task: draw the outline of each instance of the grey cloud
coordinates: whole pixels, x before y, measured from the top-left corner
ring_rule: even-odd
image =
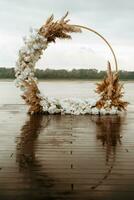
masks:
[[[28,33],[29,26],[35,27],[39,27],[50,14],[54,13],[56,18],[62,17],[67,10],[70,11],[70,16],[72,23],[77,23],[84,24],[93,28],[97,30],[109,39],[115,47],[120,48],[127,46],[127,50],[130,46],[132,47],[134,44],[134,26],[133,22],[134,16],[134,0],[72,0],[18,0],[0,0],[0,23],[1,21],[0,32],[1,37],[0,40],[0,45],[4,40],[5,46],[5,53],[0,61],[0,65],[6,65],[10,66],[10,62],[12,55],[8,55],[9,51],[8,48],[12,51],[12,47],[9,39],[7,42],[5,37],[4,38],[5,33],[9,34],[11,38],[15,36],[16,40],[16,44],[14,44],[14,51],[17,55],[18,48],[22,42],[21,37]],[[82,41],[81,36],[77,36],[80,44]],[[85,43],[90,41],[89,37],[85,38]],[[131,55],[133,54],[134,50],[131,47]],[[132,62],[127,64],[132,68]],[[0,47],[0,51],[2,51],[2,47]],[[8,41],[9,47],[8,47],[7,43]],[[119,57],[123,57],[120,54]],[[8,62],[5,61],[8,59]],[[15,41],[15,39],[12,40]],[[132,58],[129,59],[132,60]]]

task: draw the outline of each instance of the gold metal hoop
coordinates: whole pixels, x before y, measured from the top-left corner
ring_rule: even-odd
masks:
[[[115,66],[116,70],[117,73],[118,71],[118,65],[116,56],[114,51],[112,47],[108,41],[99,33],[93,29],[90,28],[82,25],[74,25],[72,26],[76,26],[76,27],[84,29],[94,33],[102,39],[107,45],[109,47],[114,59]]]

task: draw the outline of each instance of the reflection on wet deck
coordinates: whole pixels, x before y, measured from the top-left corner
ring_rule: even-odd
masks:
[[[12,200],[17,199],[44,199],[42,200],[52,199],[56,200],[63,199],[69,200],[73,199],[82,200],[95,200],[134,199],[134,142],[133,127],[134,113],[130,111],[127,115],[117,116],[105,116],[101,117],[95,116],[61,116],[57,115],[51,116],[27,116],[24,108],[20,107],[6,106],[0,109],[0,180],[0,199],[4,200],[8,199]]]

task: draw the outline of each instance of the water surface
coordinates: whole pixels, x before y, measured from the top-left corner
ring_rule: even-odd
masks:
[[[96,81],[85,81],[78,80],[72,81],[62,80],[64,81],[46,80],[48,81],[43,81],[39,82],[39,87],[41,91],[44,95],[50,96],[58,98],[70,97],[87,98],[94,98],[96,95],[94,91],[96,86]],[[22,104],[25,102],[21,99],[20,94],[21,94],[19,89],[15,87],[14,83],[15,82],[6,80],[7,81],[2,80],[1,82],[0,80],[0,104]],[[125,94],[124,95],[124,99],[128,101],[132,104],[134,104],[134,91],[133,93],[134,82],[125,82],[124,85],[124,90]]]

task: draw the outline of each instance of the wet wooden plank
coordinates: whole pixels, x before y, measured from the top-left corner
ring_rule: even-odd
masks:
[[[29,198],[36,199],[79,199],[84,200],[88,199],[103,200],[108,199],[114,200],[122,198],[123,199],[134,199],[134,138],[133,129],[134,113],[131,108],[127,114],[119,116],[104,116],[100,117],[96,116],[61,116],[57,115],[51,116],[28,116],[26,113],[25,106],[17,105],[5,105],[0,107],[0,192],[0,199],[21,199],[21,200]]]

